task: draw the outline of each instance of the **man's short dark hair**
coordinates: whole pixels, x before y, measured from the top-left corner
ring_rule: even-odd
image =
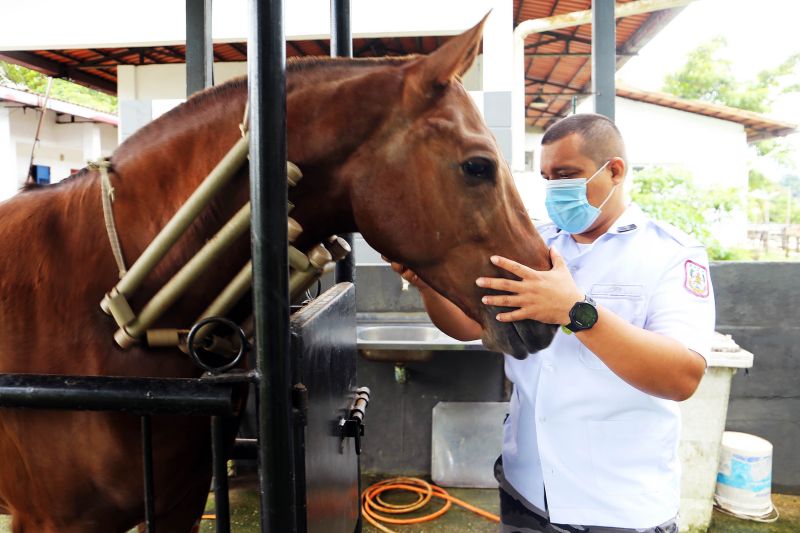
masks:
[[[581,138],[582,152],[600,166],[613,157],[620,157],[626,160],[624,143],[620,132],[614,123],[608,118],[602,115],[590,113],[582,113],[569,116],[555,123],[547,129],[540,144],[545,145],[553,143],[573,134],[577,134]]]

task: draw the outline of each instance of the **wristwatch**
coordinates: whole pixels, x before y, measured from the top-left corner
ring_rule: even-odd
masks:
[[[590,296],[586,295],[584,300],[574,304],[569,313],[570,323],[563,327],[570,332],[576,332],[586,330],[592,328],[598,320],[598,314],[595,301]]]

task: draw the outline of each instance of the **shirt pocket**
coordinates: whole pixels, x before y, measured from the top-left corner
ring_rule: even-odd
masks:
[[[644,310],[644,286],[640,284],[593,284],[588,294],[601,306],[608,309],[628,322],[641,327],[643,323],[642,319]],[[608,371],[608,367],[592,352],[581,343],[579,351],[579,359],[584,366],[594,370],[604,370]]]

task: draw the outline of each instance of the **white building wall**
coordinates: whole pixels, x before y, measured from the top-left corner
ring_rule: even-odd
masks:
[[[48,111],[43,122],[34,158],[34,164],[49,166],[51,174],[51,183],[55,183],[69,176],[71,169],[79,169],[84,167],[87,161],[110,155],[117,145],[116,127],[106,124],[84,122],[61,124],[56,124],[56,114],[52,111]],[[17,192],[24,183],[27,176],[31,153],[39,118],[39,110],[19,107],[0,108],[0,181],[0,200],[5,199]]]
[[[616,124],[625,139],[630,168],[641,166],[675,166],[684,168],[692,174],[696,185],[703,189],[736,187],[745,203],[748,186],[748,166],[749,152],[744,126],[737,123],[623,98],[616,98]],[[517,173],[517,182],[529,211],[536,218],[548,218],[544,209],[544,190],[539,168],[540,145],[543,132],[529,130],[526,135],[526,151],[535,151],[535,164],[533,173]],[[713,228],[714,235],[724,246],[745,245],[747,228],[746,203],[731,218]],[[578,112],[592,112],[592,99],[587,99],[576,108]],[[632,181],[629,174],[626,190],[630,188]]]

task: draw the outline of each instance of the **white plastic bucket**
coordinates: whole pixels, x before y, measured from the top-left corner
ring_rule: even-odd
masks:
[[[768,516],[774,509],[771,501],[772,459],[773,446],[769,441],[753,435],[742,433],[725,431],[722,436],[720,458],[715,495],[715,500],[718,506],[732,514],[745,517],[762,518]]]

